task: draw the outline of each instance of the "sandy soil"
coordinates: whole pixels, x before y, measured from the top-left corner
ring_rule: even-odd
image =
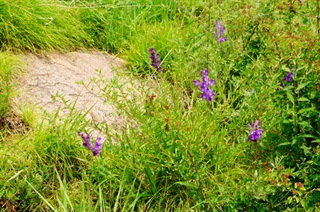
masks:
[[[52,97],[58,94],[62,96],[71,103],[77,101],[75,108],[80,111],[86,112],[93,106],[87,118],[95,122],[111,124],[120,121],[116,114],[114,109],[111,105],[103,103],[103,100],[93,92],[87,89],[78,82],[89,83],[91,78],[97,78],[100,74],[95,70],[101,70],[102,78],[108,81],[116,75],[115,71],[123,66],[124,62],[120,59],[104,53],[95,51],[89,52],[73,52],[65,54],[57,53],[51,54],[41,57],[30,54],[25,57],[25,61],[27,64],[26,72],[19,81],[20,84],[16,101],[19,105],[24,104],[33,105],[37,108],[50,113],[54,112],[61,106],[60,116],[67,115],[70,111],[62,102],[59,98],[54,101]]]

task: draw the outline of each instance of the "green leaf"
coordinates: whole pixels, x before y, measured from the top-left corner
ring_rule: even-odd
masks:
[[[198,186],[187,182],[177,182],[173,183],[176,184],[184,186],[191,188],[199,189],[198,188]]]
[[[315,110],[317,110],[313,107],[309,108],[306,108],[299,110],[297,114],[299,114],[311,111]]]
[[[150,183],[151,187],[151,189],[154,195],[157,191],[157,190],[154,179],[153,180],[151,170],[148,166],[148,168],[144,168],[144,171]]]
[[[283,120],[283,123],[292,123],[294,121],[291,119],[287,119]]]
[[[291,145],[291,142],[285,142],[278,145],[279,146],[286,146]]]
[[[288,98],[292,103],[293,105],[294,103],[294,98],[290,92],[287,92],[287,96]]]
[[[302,97],[297,100],[299,101],[310,101],[310,100],[304,97]]]
[[[315,143],[316,143],[320,142],[320,139],[317,139],[310,142]]]
[[[293,196],[289,196],[288,199],[289,205],[291,203],[293,198],[291,197]]]
[[[298,140],[294,139],[293,138],[291,145],[293,146],[296,142]]]
[[[311,82],[308,82],[300,84],[296,90],[297,91],[301,90],[303,88],[309,84]]]
[[[310,126],[310,122],[306,121],[302,121],[298,123],[300,125],[304,127]]]
[[[300,138],[317,138],[314,136],[309,134],[305,134],[303,135],[299,135]]]

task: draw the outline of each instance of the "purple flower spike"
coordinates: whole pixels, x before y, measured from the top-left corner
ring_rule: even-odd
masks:
[[[102,147],[101,143],[101,139],[102,138],[98,137],[95,142],[94,147],[92,151],[94,156],[98,155]]]
[[[248,141],[257,142],[258,138],[259,140],[263,131],[262,130],[259,126],[258,123],[259,125],[259,120],[257,120],[252,124],[248,124],[249,130],[250,128],[250,134],[248,138],[250,140]]]
[[[101,139],[99,136],[96,140],[94,144],[94,146],[92,146],[90,136],[90,134],[86,134],[85,136],[85,134],[80,132],[81,131],[78,131],[78,135],[81,136],[81,137],[83,141],[83,146],[84,146],[92,152],[94,156],[97,156],[99,153],[102,147],[101,144]]]
[[[159,54],[156,53],[154,49],[155,48],[149,48],[148,52],[150,53],[150,57],[149,57],[151,60],[152,61],[151,66],[155,68],[158,72],[162,71],[162,67],[160,65]]]
[[[225,30],[224,28],[218,20],[216,20],[215,33],[215,40],[219,42],[217,43],[220,44],[222,42],[226,41],[226,38],[221,35],[223,34]]]
[[[204,82],[200,83],[200,82],[196,80],[192,81],[194,82],[194,86],[199,86],[202,93],[200,96],[200,98],[206,99],[210,103],[215,95],[215,93],[208,88],[208,86],[212,86],[214,84],[214,80],[213,79],[209,80],[208,77],[208,70],[207,68],[202,71],[201,70],[202,80]]]
[[[300,4],[302,4],[302,0],[298,0]]]
[[[293,77],[293,72],[289,72],[286,77],[285,77],[282,79],[288,82],[290,82],[292,77]]]

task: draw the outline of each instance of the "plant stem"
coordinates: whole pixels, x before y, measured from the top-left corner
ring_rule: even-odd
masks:
[[[317,22],[318,32],[318,36],[320,36],[320,0],[317,1],[318,5],[318,9]]]
[[[207,44],[206,59],[206,67],[209,68],[208,65],[209,67],[209,51],[210,41],[210,37],[211,31],[210,33],[211,25],[211,18],[210,11],[212,6],[212,2],[210,0],[208,8],[208,24],[207,39]]]

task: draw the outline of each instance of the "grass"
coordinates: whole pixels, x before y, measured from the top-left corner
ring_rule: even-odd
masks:
[[[1,83],[0,92],[0,118],[1,118],[7,115],[9,106],[9,100],[11,96],[12,92],[12,79],[14,76],[18,71],[20,63],[17,57],[12,54],[8,52],[1,52],[0,56],[1,56],[2,60],[0,63],[0,85]]]
[[[319,180],[320,105],[319,100],[319,23],[318,3],[314,1],[302,2],[262,1],[210,1],[206,2],[162,0],[116,1],[12,1],[2,0],[0,4],[0,27],[1,55],[3,59],[0,63],[1,78],[0,97],[6,100],[1,106],[2,117],[9,108],[11,74],[17,67],[17,53],[33,52],[70,51],[83,48],[94,48],[117,54],[128,61],[128,71],[119,73],[109,84],[101,78],[92,82],[101,86],[101,94],[106,102],[113,104],[126,121],[121,131],[102,124],[98,127],[106,137],[99,155],[95,157],[81,145],[81,139],[77,134],[78,130],[90,133],[90,123],[84,120],[84,115],[73,111],[64,119],[54,114],[31,126],[29,131],[23,134],[2,134],[0,153],[0,203],[3,211],[225,211],[309,211],[318,210],[320,201]],[[201,81],[200,70],[209,69],[209,79],[214,79],[214,86],[210,87],[215,93],[212,103],[200,98],[199,87],[194,87],[193,80]],[[257,120],[263,130],[262,137],[256,142],[248,142],[249,130],[247,125]],[[150,46],[156,49],[164,71],[158,73],[153,69],[148,53]],[[218,44],[215,38],[215,20],[220,21],[225,28],[226,41]],[[119,79],[132,76],[140,81],[138,86],[132,81],[129,92]],[[31,121],[30,110],[23,110],[21,117]],[[282,80],[291,71],[295,74],[290,83]]]

